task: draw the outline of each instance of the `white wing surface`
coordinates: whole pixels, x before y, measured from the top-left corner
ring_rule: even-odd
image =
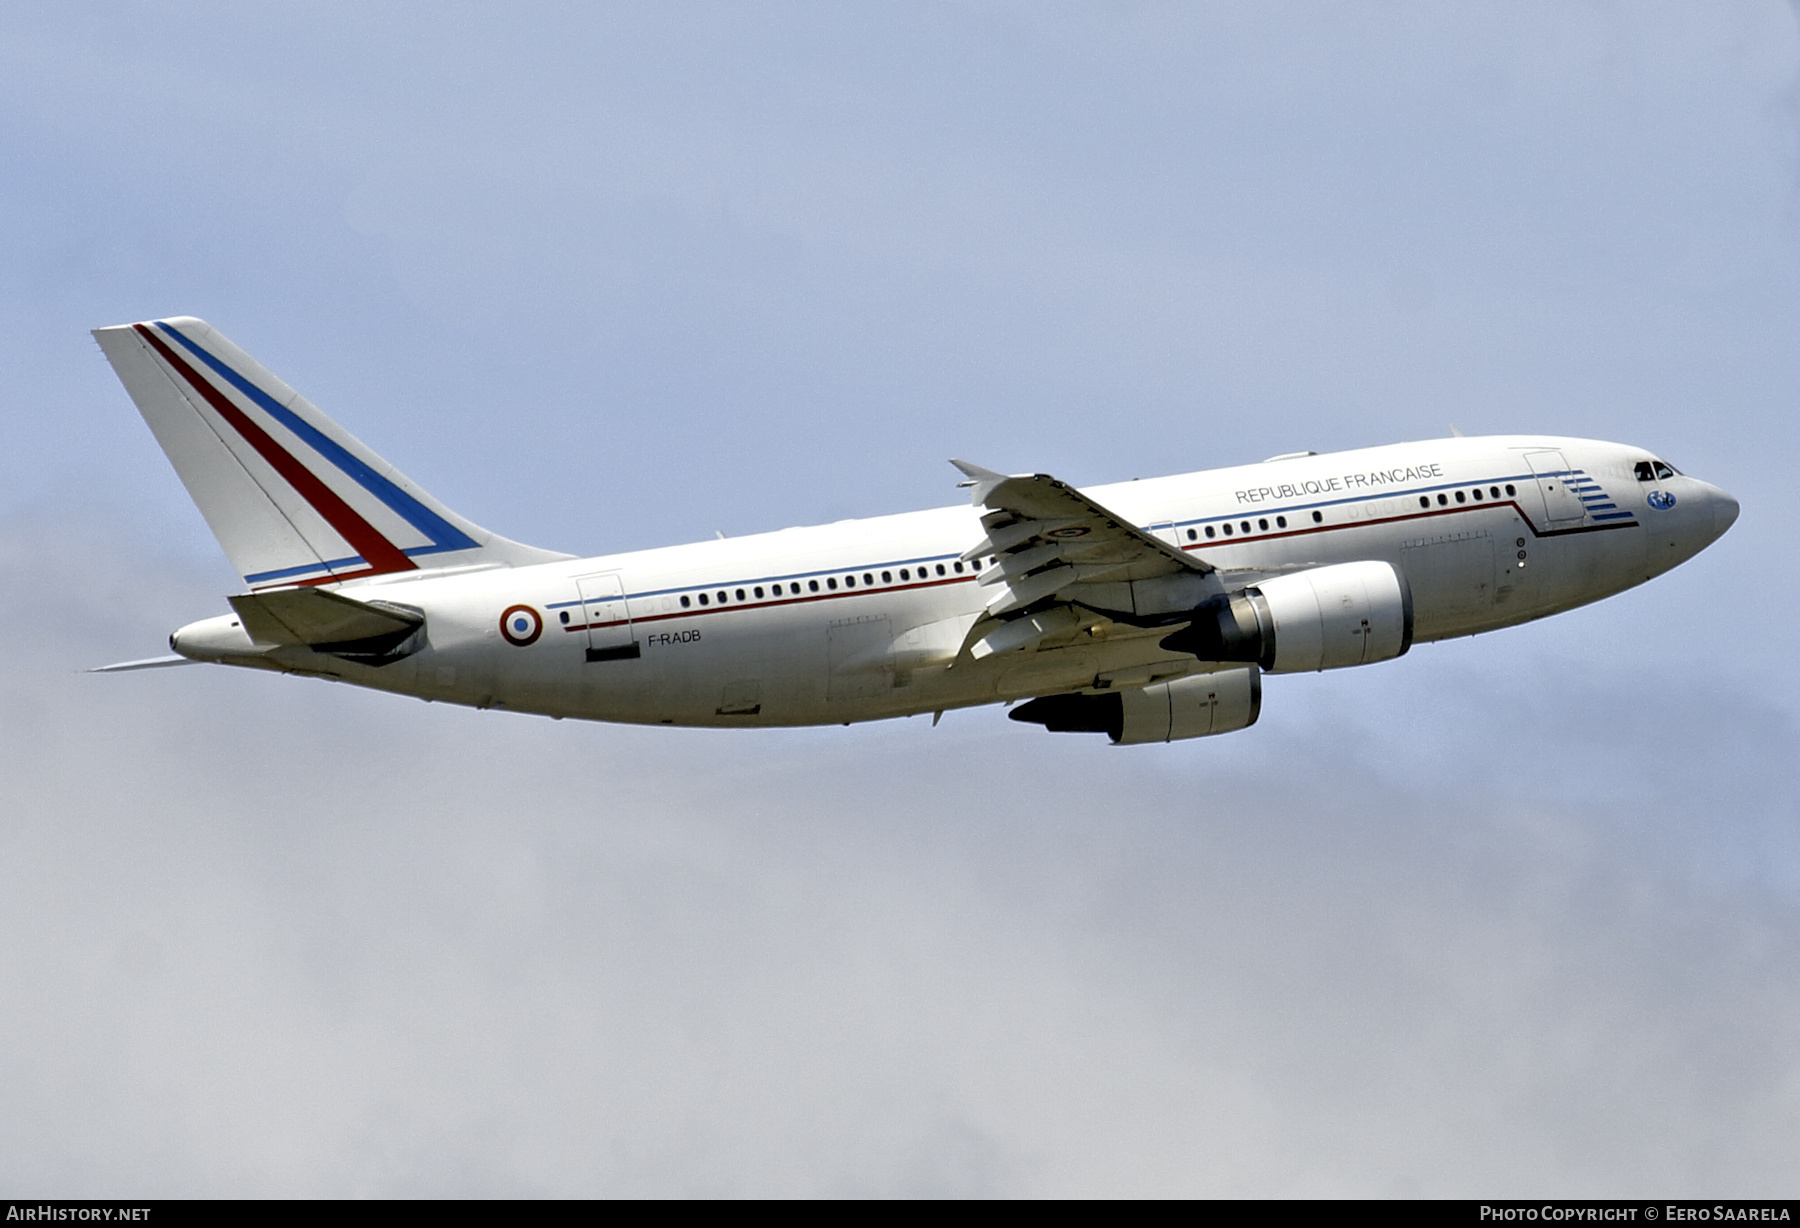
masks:
[[[1206,576],[1214,570],[1211,565],[1147,533],[1064,482],[1045,474],[1008,476],[958,459],[951,462],[968,477],[972,504],[990,509],[982,518],[985,538],[962,555],[965,560],[991,557],[994,561],[979,575],[980,584],[994,588],[970,651],[977,659],[999,652],[1024,650],[1106,619],[1105,615],[1076,599],[1098,592],[1098,586],[1130,586],[1142,581]]]

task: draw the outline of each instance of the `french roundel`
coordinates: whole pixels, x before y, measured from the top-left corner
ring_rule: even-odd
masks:
[[[533,607],[526,605],[514,605],[505,610],[500,619],[501,634],[509,643],[520,647],[529,646],[539,638],[543,629],[542,617]]]

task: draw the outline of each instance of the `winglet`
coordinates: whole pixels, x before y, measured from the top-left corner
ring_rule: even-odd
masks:
[[[971,504],[975,506],[984,506],[987,498],[999,485],[1009,480],[1009,475],[998,473],[966,461],[953,458],[949,462],[970,480],[958,484],[960,488],[971,488]]]

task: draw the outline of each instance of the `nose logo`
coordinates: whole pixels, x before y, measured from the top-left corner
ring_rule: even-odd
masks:
[[[1670,493],[1658,490],[1650,493],[1647,497],[1647,503],[1653,508],[1660,510],[1668,510],[1674,507],[1676,503],[1675,497]]]

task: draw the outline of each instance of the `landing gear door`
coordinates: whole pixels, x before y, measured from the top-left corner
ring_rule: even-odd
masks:
[[[582,614],[588,639],[586,657],[589,662],[636,658],[639,654],[627,608],[624,590],[619,572],[577,578]]]
[[[1525,454],[1525,459],[1533,472],[1549,527],[1560,528],[1576,524],[1584,519],[1586,508],[1569,484],[1576,479],[1560,451],[1534,451]]]

